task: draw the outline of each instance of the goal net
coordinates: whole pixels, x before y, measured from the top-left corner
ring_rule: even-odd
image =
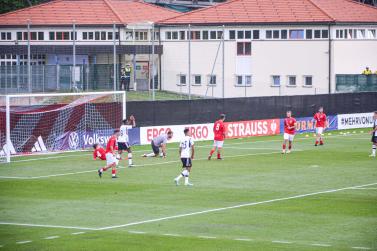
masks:
[[[112,92],[73,93],[41,94],[10,95],[0,96],[0,162],[10,162],[11,156],[20,155],[85,149],[92,146],[95,143],[105,144],[115,128],[119,127],[122,120],[126,115],[125,92]]]

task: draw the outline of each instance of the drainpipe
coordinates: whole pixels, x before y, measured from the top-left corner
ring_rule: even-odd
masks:
[[[328,93],[331,94],[332,71],[332,63],[331,65],[332,57],[332,47],[331,30],[331,23],[329,23],[328,26],[328,37],[329,35],[328,42],[328,90],[329,88]]]

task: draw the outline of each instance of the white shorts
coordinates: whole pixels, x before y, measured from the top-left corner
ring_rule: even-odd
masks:
[[[223,146],[224,141],[220,141],[214,140],[214,145],[213,146],[218,148],[222,148]]]
[[[317,127],[316,129],[316,133],[319,134],[323,134],[324,128],[322,127]]]
[[[117,166],[119,161],[112,153],[106,153],[106,164],[108,165],[112,165],[110,164],[116,163]]]
[[[294,140],[294,136],[296,135],[292,134],[284,133],[284,140],[294,141],[292,140]]]

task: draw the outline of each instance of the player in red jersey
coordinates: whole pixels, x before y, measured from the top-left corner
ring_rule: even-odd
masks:
[[[96,143],[96,144],[93,145],[94,150],[93,153],[93,159],[96,160],[98,158],[102,160],[106,160],[106,154],[105,149],[103,149],[100,145]]]
[[[118,160],[117,161],[116,155],[116,151],[117,139],[119,135],[119,131],[120,130],[116,129],[111,137],[109,138],[106,149],[106,166],[102,168],[99,169],[98,172],[99,177],[101,178],[104,171],[109,170],[107,169],[112,168],[112,178],[117,178],[116,173],[116,168]]]
[[[326,115],[323,110],[323,107],[319,107],[319,108],[318,112],[314,115],[315,124],[316,132],[316,139],[315,146],[319,145],[317,144],[323,145],[323,133],[327,125],[327,119]]]
[[[224,127],[225,114],[221,114],[219,120],[217,120],[214,124],[214,130],[213,128],[214,134],[214,143],[213,147],[210,152],[208,158],[209,161],[216,150],[217,148],[217,159],[219,160],[223,159],[221,157],[221,150],[223,146],[225,135],[225,125]]]
[[[295,135],[296,121],[296,119],[292,117],[292,113],[291,111],[287,111],[286,113],[286,117],[284,120],[284,141],[282,146],[283,150],[282,149],[282,154],[289,153],[291,152],[293,140]],[[288,150],[286,150],[286,146],[288,142]]]

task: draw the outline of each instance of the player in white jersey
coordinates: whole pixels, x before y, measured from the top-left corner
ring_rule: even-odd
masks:
[[[374,117],[373,130],[371,132],[372,136],[372,140],[371,138],[372,144],[372,155],[371,153],[370,157],[376,157],[377,140],[377,111],[375,111],[374,114],[373,119]]]
[[[187,127],[184,131],[185,136],[184,137],[180,143],[179,152],[180,156],[183,166],[182,165],[183,170],[174,180],[177,186],[179,185],[179,180],[184,177],[186,186],[190,186],[194,185],[189,182],[189,175],[191,170],[192,164],[192,159],[194,159],[194,142],[192,138],[191,139],[191,134],[188,128]]]
[[[133,167],[132,152],[131,147],[129,142],[128,131],[128,130],[132,128],[132,126],[127,124],[127,120],[123,120],[122,123],[122,124],[119,130],[120,132],[117,142],[118,142],[118,152],[120,156],[124,150],[128,152],[128,161],[129,167]]]

